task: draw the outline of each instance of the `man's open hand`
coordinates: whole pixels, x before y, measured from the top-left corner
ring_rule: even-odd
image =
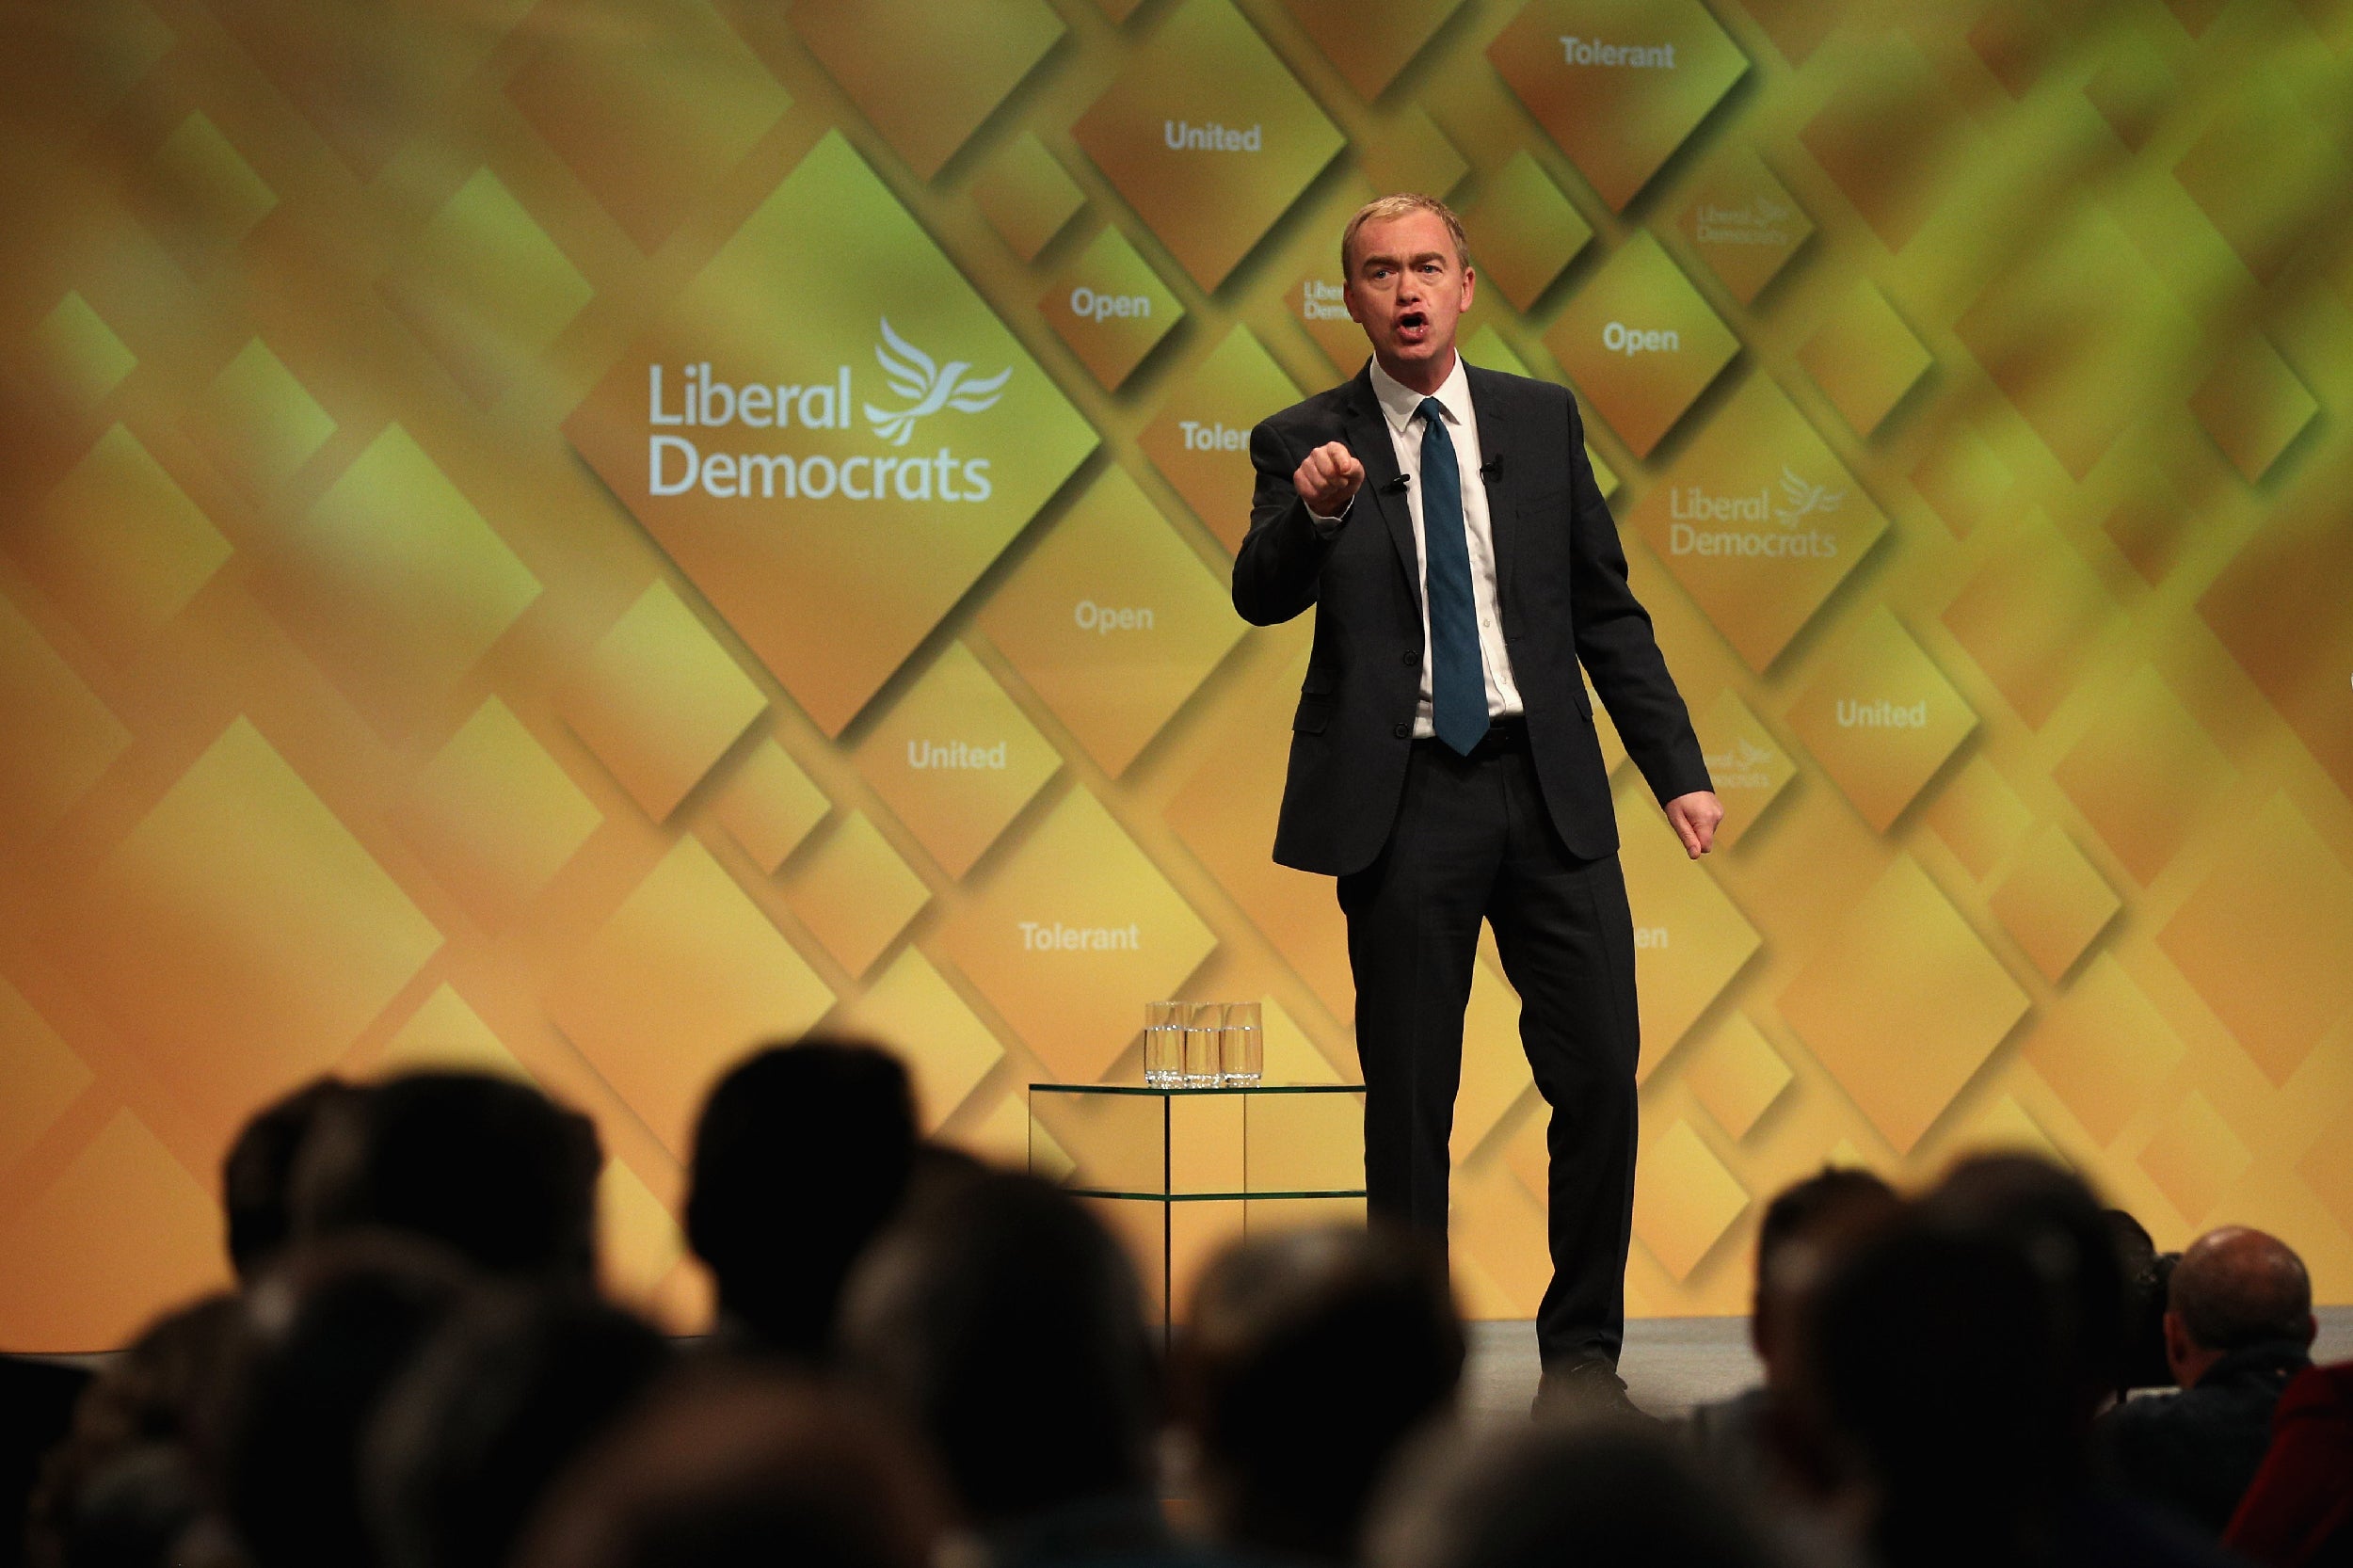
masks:
[[[1339,517],[1362,485],[1366,470],[1343,443],[1330,441],[1309,453],[1294,474],[1294,488],[1312,515],[1326,518]]]
[[[1691,859],[1696,859],[1710,851],[1717,828],[1725,812],[1714,792],[1703,791],[1687,793],[1667,803],[1665,812]]]

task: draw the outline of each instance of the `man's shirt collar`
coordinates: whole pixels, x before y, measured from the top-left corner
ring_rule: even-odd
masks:
[[[1402,437],[1419,409],[1425,395],[1407,387],[1388,374],[1375,356],[1369,362],[1371,385],[1385,420],[1394,435]],[[1474,414],[1465,362],[1458,351],[1449,376],[1433,394],[1447,410],[1452,424],[1458,428],[1470,426]]]

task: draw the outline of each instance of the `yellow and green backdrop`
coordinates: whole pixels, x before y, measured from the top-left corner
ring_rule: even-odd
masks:
[[[940,1135],[1011,1157],[1027,1145],[1026,1083],[1135,1077],[1144,1000],[1263,997],[1278,1077],[1351,1078],[1351,992],[1330,889],[1266,857],[1307,626],[1246,630],[1225,602],[1254,420],[1357,367],[1333,254],[1343,218],[1376,191],[1437,191],[1464,211],[1484,283],[1465,341],[1474,361],[1566,380],[1731,814],[1717,855],[1689,866],[1616,752],[1642,976],[1644,1139],[1628,1304],[1638,1315],[1738,1311],[1761,1202],[1828,1159],[1924,1179],[1964,1147],[2023,1144],[2064,1159],[2172,1244],[2224,1219],[2266,1225],[2303,1249],[2330,1300],[2353,1288],[2353,4],[2302,0],[25,0],[0,49],[0,1345],[89,1350],[221,1273],[213,1172],[243,1112],[308,1075],[461,1061],[524,1074],[597,1116],[612,1157],[601,1194],[615,1286],[684,1325],[702,1297],[674,1224],[688,1120],[709,1079],[753,1040],[837,1025],[901,1045]],[[1456,1133],[1458,1280],[1474,1313],[1529,1316],[1544,1280],[1542,1124],[1500,973],[1481,961]]]

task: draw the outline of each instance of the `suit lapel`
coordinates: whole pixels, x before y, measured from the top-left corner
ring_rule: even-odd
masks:
[[[1406,497],[1395,488],[1400,475],[1392,435],[1371,385],[1369,367],[1353,381],[1354,406],[1343,427],[1347,444],[1367,471],[1361,496],[1368,494],[1391,536],[1408,582],[1418,584],[1422,568],[1413,533],[1411,512]]]
[[[1505,405],[1509,384],[1500,377],[1465,364],[1473,400],[1486,488],[1490,530],[1495,552],[1499,609],[1510,627],[1514,600],[1513,582],[1518,552],[1518,519],[1513,498],[1513,475],[1518,466],[1508,461],[1513,442],[1513,426]]]

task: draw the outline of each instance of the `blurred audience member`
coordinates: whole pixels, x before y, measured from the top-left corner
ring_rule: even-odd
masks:
[[[934,1202],[987,1176],[994,1168],[967,1150],[930,1140],[919,1140],[913,1147],[903,1206],[910,1209]]]
[[[2309,1350],[2316,1332],[2309,1278],[2300,1257],[2277,1239],[2250,1228],[2228,1227],[2209,1232],[2189,1245],[2172,1273],[2164,1322],[2168,1360],[2182,1392],[2132,1400],[2106,1414],[2099,1428],[2105,1449],[2124,1487],[2139,1496],[2176,1511],[2217,1537],[2229,1522],[2269,1446],[2273,1412],[2290,1380],[2310,1366]]]
[[[896,1427],[840,1392],[772,1375],[704,1368],[622,1425],[557,1487],[516,1559],[520,1568],[933,1568],[947,1515],[940,1489],[916,1445]]]
[[[2147,1270],[2153,1265],[2156,1253],[2153,1238],[2142,1224],[2127,1210],[2116,1208],[2103,1208],[2102,1216],[2108,1228],[2120,1266],[2128,1281],[2137,1273]]]
[[[424,1348],[383,1401],[362,1456],[362,1487],[379,1559],[386,1568],[497,1568],[507,1560],[525,1520],[564,1465],[621,1418],[670,1363],[668,1341],[633,1315],[582,1294],[500,1289],[482,1293],[460,1307]]]
[[[1775,1465],[1774,1404],[1787,1398],[1797,1361],[1797,1327],[1813,1294],[1836,1258],[1877,1226],[1887,1224],[1901,1210],[1901,1201],[1886,1181],[1865,1170],[1827,1167],[1776,1195],[1759,1224],[1750,1335],[1766,1377],[1763,1385],[1690,1412],[1684,1431],[1708,1471],[1744,1489],[1770,1485]]]
[[[1193,1439],[1209,1526],[1227,1545],[1273,1557],[1339,1563],[1357,1561],[1368,1505],[1405,1437],[1449,1411],[1464,1363],[1465,1343],[1442,1259],[1405,1231],[1331,1228],[1297,1231],[1236,1246],[1214,1259],[1199,1282],[1172,1380],[1178,1420]]]
[[[28,1502],[35,1491],[44,1455],[68,1433],[78,1401],[91,1383],[90,1373],[79,1368],[24,1356],[0,1354],[0,1568],[16,1568],[24,1561]]]
[[[529,1084],[486,1074],[427,1070],[393,1078],[360,1095],[328,1104],[302,1151],[296,1189],[297,1236],[305,1240],[373,1227],[429,1238],[490,1274],[592,1285],[594,1271],[594,1195],[603,1158],[595,1127],[586,1117],[558,1106]]]
[[[1664,1433],[1632,1422],[1590,1420],[1565,1424],[1543,1423],[1467,1446],[1425,1446],[1406,1465],[1395,1497],[1375,1513],[1366,1560],[1373,1568],[1767,1568],[1775,1560],[1752,1526],[1706,1483]]]
[[[70,1431],[44,1464],[31,1511],[30,1554],[40,1568],[78,1568],[100,1563],[163,1565],[203,1512],[194,1457],[200,1419],[225,1393],[238,1341],[240,1303],[226,1294],[202,1298],[158,1319],[91,1383],[74,1408]]]
[[[333,1108],[347,1108],[365,1096],[366,1090],[328,1076],[310,1081],[255,1113],[240,1131],[222,1162],[222,1189],[227,1225],[226,1244],[237,1278],[249,1281],[293,1239],[295,1225],[294,1185],[302,1151],[312,1130]]]
[[[2149,1232],[2128,1211],[2113,1208],[2104,1211],[2115,1244],[2125,1287],[2125,1316],[2118,1396],[2121,1400],[2131,1389],[2174,1386],[2166,1351],[2163,1322],[2170,1271],[2179,1254],[2159,1254]]]
[[[717,1280],[722,1340],[808,1360],[823,1359],[843,1281],[859,1254],[897,1208],[905,1191],[915,1146],[915,1114],[907,1074],[899,1060],[876,1047],[856,1041],[813,1039],[760,1050],[728,1073],[711,1092],[696,1125],[685,1223],[688,1240]]]
[[[1821,1429],[1841,1452],[1842,1504],[1864,1518],[1865,1547],[1887,1568],[2042,1561],[2061,1502],[2079,1485],[2083,1461],[2073,1443],[2067,1359],[2044,1281],[2021,1250],[1992,1235],[1958,1231],[1912,1216],[1859,1248],[1825,1283],[1808,1326],[1807,1365],[1810,1391],[1820,1400]]]
[[[910,1211],[866,1255],[844,1294],[840,1343],[848,1365],[904,1411],[930,1442],[966,1518],[985,1534],[995,1568],[1106,1559],[1163,1560],[1176,1550],[1152,1491],[1158,1411],[1155,1358],[1132,1270],[1119,1245],[1075,1199],[1026,1175],[992,1174],[949,1189]]]
[[[91,1474],[74,1495],[72,1512],[56,1537],[31,1543],[36,1560],[61,1568],[190,1568],[199,1563],[219,1563],[224,1568],[239,1568],[238,1560],[217,1530],[208,1531],[203,1486],[194,1460],[185,1448],[150,1442],[120,1451]]]
[[[1574,1419],[1465,1444],[1448,1426],[1465,1354],[1443,1262],[1408,1235],[1344,1228],[1296,1231],[1229,1247],[1201,1275],[1168,1384],[1215,1547],[1180,1543],[1155,1493],[1160,1369],[1128,1256],[1085,1205],[1050,1185],[920,1143],[906,1069],[858,1041],[813,1039],[755,1052],[713,1087],[696,1128],[686,1231],[718,1282],[721,1346],[796,1365],[677,1363],[655,1329],[594,1296],[595,1128],[525,1084],[474,1073],[424,1071],[364,1089],[320,1079],[255,1115],[223,1166],[230,1247],[247,1293],[204,1299],[160,1320],[97,1378],[0,1356],[0,1502],[60,1433],[28,1505],[31,1568],[1166,1568],[1256,1560],[1312,1568],[1769,1568],[1781,1554],[1743,1507],[1771,1499],[1779,1544],[1884,1568],[2214,1568],[2217,1534],[2264,1568],[2353,1568],[2353,1367],[2312,1368],[2313,1291],[2302,1261],[2280,1240],[2238,1226],[2201,1236],[2169,1271],[2143,1228],[2058,1166],[2017,1155],[1971,1159],[1910,1205],[1867,1172],[1826,1169],[1776,1196],[1759,1224],[1752,1332],[1764,1386],[1691,1414],[1685,1447],[1586,1400]],[[2143,1506],[2099,1490],[2101,1458]],[[2181,1392],[2112,1401],[2161,1374]]]
[[[231,1522],[255,1568],[372,1568],[376,1560],[361,1517],[356,1479],[360,1444],[386,1392],[461,1301],[470,1275],[453,1256],[415,1239],[380,1234],[348,1237],[300,1247],[248,1291],[244,1317],[245,1348],[217,1448],[218,1488]]]
[[[1832,1459],[1829,1515],[1854,1519],[1858,1544],[1883,1568],[1957,1568],[1986,1563],[2163,1568],[2219,1563],[2218,1554],[2131,1507],[2106,1502],[2091,1487],[2091,1417],[2114,1390],[2121,1339],[2122,1277],[2107,1225],[2090,1191],[2066,1171],[2022,1156],[1968,1160],[1889,1228],[1861,1244],[1828,1278],[1803,1329],[1799,1423]]]
[[[2005,1153],[1964,1160],[1920,1202],[1924,1213],[1936,1224],[1997,1240],[2020,1252],[2048,1293],[2058,1375],[2065,1381],[2069,1452],[2082,1452],[2091,1421],[2113,1395],[2124,1353],[2125,1283],[2106,1213],[2088,1186],[2071,1172],[2040,1158]]]
[[[2306,1368],[2290,1381],[2274,1412],[2271,1445],[2224,1535],[2225,1544],[2264,1568],[2353,1568],[2353,1363]]]

